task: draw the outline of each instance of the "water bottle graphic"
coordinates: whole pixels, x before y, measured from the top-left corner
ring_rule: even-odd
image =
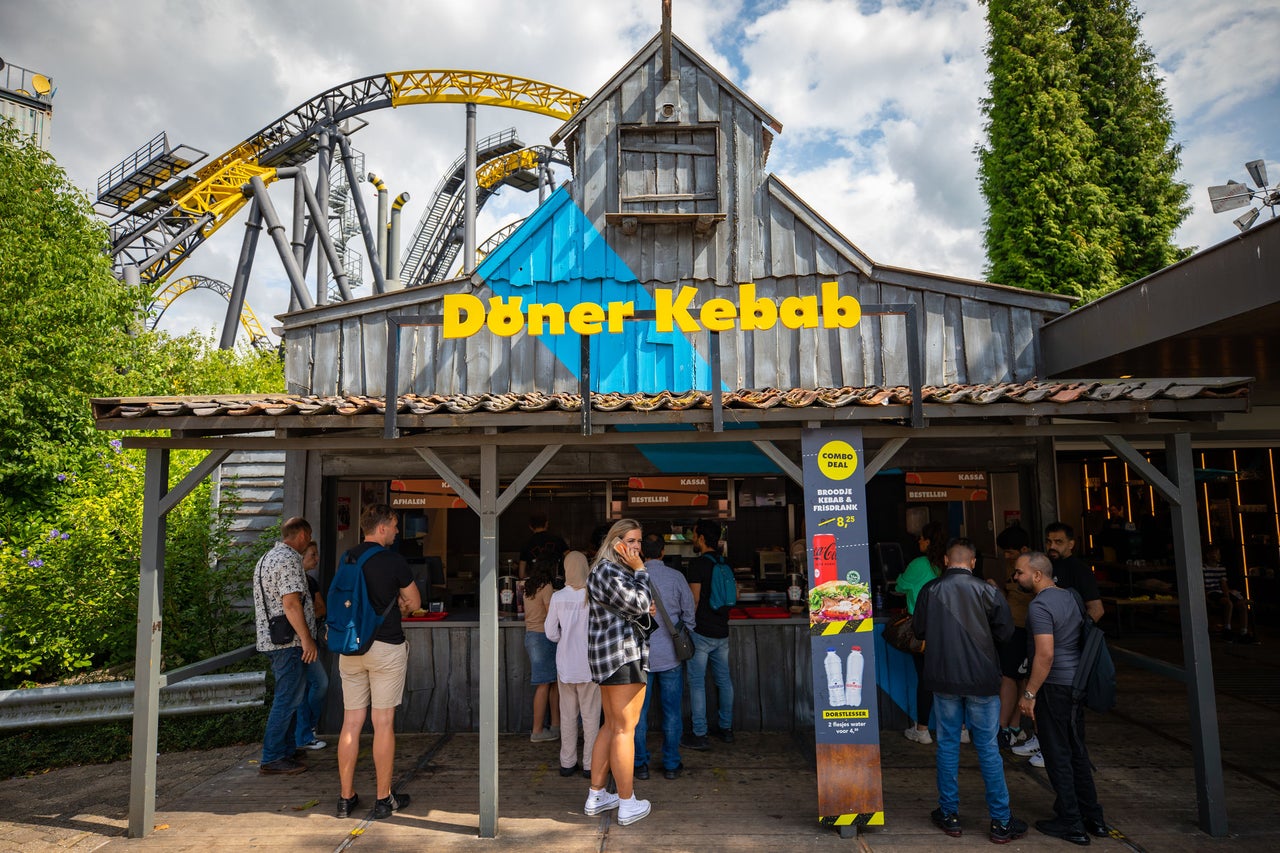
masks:
[[[846,690],[842,672],[841,662],[835,648],[828,648],[825,658],[824,663],[828,687],[829,703],[832,707],[841,707],[846,705]]]
[[[864,665],[864,660],[859,646],[852,646],[847,659],[846,677],[844,684],[845,703],[850,706],[858,706],[862,704],[862,685]]]

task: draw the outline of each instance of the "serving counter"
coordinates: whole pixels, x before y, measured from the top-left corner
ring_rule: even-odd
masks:
[[[806,616],[782,618],[747,618],[730,620],[730,665],[734,688],[734,729],[742,731],[801,731],[814,728],[809,624]],[[396,717],[397,732],[477,731],[479,726],[479,622],[462,614],[435,621],[414,621],[403,623],[410,649],[404,701]],[[498,663],[500,691],[497,726],[502,733],[532,730],[532,697],[522,620],[499,621]],[[879,710],[882,729],[906,727],[905,709],[914,707],[915,673],[908,656],[885,645],[881,637],[882,626],[878,621],[872,634],[879,685]],[[336,658],[329,661],[331,684],[322,731],[337,731],[341,718],[341,690]],[[708,676],[708,719],[714,719],[718,708],[716,693]],[[660,729],[660,714],[653,714],[650,729]],[[689,706],[686,692],[683,715],[688,718]]]

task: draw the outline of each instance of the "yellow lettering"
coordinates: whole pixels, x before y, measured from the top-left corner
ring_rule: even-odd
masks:
[[[712,331],[727,331],[732,329],[734,325],[733,321],[737,316],[737,308],[732,302],[723,298],[714,298],[707,301],[700,310],[700,320],[705,328]]]
[[[789,329],[818,328],[818,308],[816,296],[807,296],[805,297],[789,297],[783,300],[780,307],[780,315],[782,324]]]
[[[623,320],[634,315],[634,302],[610,302],[608,305],[608,324],[607,328],[610,333],[619,333],[623,331]]]
[[[741,307],[741,327],[744,331],[759,330],[768,330],[776,324],[778,317],[778,309],[774,302],[766,298],[757,298],[755,285],[751,283],[744,283],[739,286],[739,300]]]
[[[444,321],[442,334],[444,338],[462,338],[472,336],[483,327],[485,322],[485,309],[480,299],[470,294],[446,294],[443,298]]]
[[[861,305],[853,295],[839,295],[839,283],[835,281],[829,281],[822,284],[822,304],[823,324],[824,328],[853,328],[859,323],[861,315]]]
[[[701,330],[688,311],[696,292],[696,288],[687,286],[681,288],[679,295],[674,301],[672,291],[661,289],[654,291],[656,306],[656,325],[659,332],[673,332],[673,323],[678,324],[682,332],[695,333]]]
[[[522,301],[522,297],[511,297],[509,301],[505,301],[500,297],[496,296],[490,299],[490,308],[487,323],[489,329],[496,335],[506,337],[514,336],[524,327],[524,316],[520,308]]]
[[[558,304],[545,305],[541,304],[531,304],[528,311],[529,334],[533,336],[541,336],[544,332],[544,323],[550,322],[550,335],[561,335],[565,333],[565,312],[563,307]]]
[[[584,302],[576,305],[570,310],[569,319],[569,326],[575,332],[582,335],[589,335],[598,334],[602,329],[602,325],[606,315],[603,307],[594,303]]]

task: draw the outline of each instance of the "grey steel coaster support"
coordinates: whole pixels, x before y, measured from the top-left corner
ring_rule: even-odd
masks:
[[[1179,432],[1165,436],[1167,478],[1123,437],[1110,435],[1101,436],[1104,441],[1170,504],[1175,562],[1184,655],[1200,828],[1213,837],[1224,837],[1228,831],[1225,791],[1205,598],[1193,460],[1189,433]]]
[[[322,257],[327,257],[334,270],[335,281],[344,300],[350,300],[352,296],[347,277],[339,256],[327,228],[318,228],[315,236],[319,240],[322,250]],[[292,177],[295,183],[295,190],[300,195],[313,221],[323,221],[324,213],[319,200],[307,182],[305,171],[299,169],[285,168],[277,171],[281,178]]]
[[[464,181],[464,238],[462,275],[469,275],[475,270],[477,197],[476,190],[477,157],[476,120],[477,107],[475,103],[466,103],[466,141]]]
[[[354,159],[350,144],[345,134],[335,133],[342,155],[342,159],[350,190],[350,198],[355,208],[368,255],[374,280],[374,293],[381,294],[386,292],[386,280],[381,262],[376,239],[370,224],[367,210],[362,196],[358,190],[361,182],[355,172]]]
[[[327,214],[330,188],[329,183],[333,144],[329,132],[325,130],[319,134],[318,140],[317,165],[318,171],[315,194],[321,210],[324,214],[318,221],[313,213],[309,227],[318,232],[328,233],[328,218]],[[328,304],[328,264],[325,256],[322,252],[316,259],[316,305]],[[309,229],[307,247],[309,252],[312,246]],[[336,266],[333,271],[339,271]]]
[[[314,304],[303,280],[303,275],[294,258],[291,246],[284,233],[284,228],[271,201],[261,177],[254,175],[249,182],[252,194],[258,203],[270,237],[275,245],[283,265],[293,293],[299,306],[304,309],[313,308]]]
[[[228,300],[228,306],[219,344],[221,350],[229,350],[233,348],[246,296],[247,286],[259,237],[262,229],[262,216],[259,201],[255,197],[251,202],[240,253]]]

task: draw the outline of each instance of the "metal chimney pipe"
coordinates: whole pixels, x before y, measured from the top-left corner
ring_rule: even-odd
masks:
[[[399,280],[399,259],[400,225],[402,207],[409,202],[410,196],[408,192],[403,192],[396,197],[391,209],[387,240],[387,267],[386,274],[388,290],[398,290],[403,288]]]
[[[374,185],[378,193],[377,218],[373,228],[377,238],[377,247],[378,257],[375,262],[381,266],[385,275],[387,252],[388,198],[388,191],[383,181],[371,172],[367,175],[369,182]]]

